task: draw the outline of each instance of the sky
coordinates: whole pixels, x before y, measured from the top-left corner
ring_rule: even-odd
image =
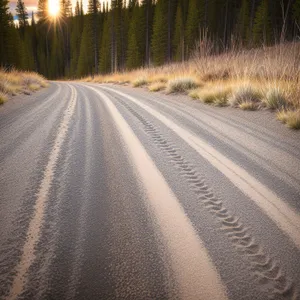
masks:
[[[36,12],[37,8],[38,0],[24,0],[25,5],[27,9],[27,10],[30,17],[32,12]],[[18,0],[13,0],[9,2],[10,10],[11,11],[14,16],[15,14],[15,9],[17,1]],[[83,5],[86,9],[87,7],[88,0],[83,0]],[[72,5],[74,9],[76,2],[76,0],[72,0]],[[101,4],[103,2],[109,1],[111,0],[100,0]]]

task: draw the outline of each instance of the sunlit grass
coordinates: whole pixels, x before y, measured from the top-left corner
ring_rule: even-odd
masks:
[[[202,55],[200,50],[189,62],[169,64],[159,67],[143,68],[133,71],[97,76],[93,79],[82,79],[102,83],[129,83],[135,87],[142,86],[147,86],[150,91],[160,91],[164,90],[168,93],[187,94],[193,99],[215,106],[225,106],[229,105],[236,108],[245,110],[268,109],[277,111],[282,109],[296,111],[300,108],[300,61],[299,57],[300,49],[300,43],[295,42],[269,47],[264,47],[247,50],[233,50],[217,55]]]
[[[300,129],[300,110],[281,110],[277,112],[277,119],[279,120],[288,126],[289,128],[294,129]]]
[[[0,100],[2,103],[7,100],[9,96],[13,96],[21,93],[28,94],[30,90],[32,93],[43,87],[47,87],[49,85],[44,78],[36,73],[32,72],[23,72],[15,70],[7,71],[0,69],[0,90],[2,101]]]

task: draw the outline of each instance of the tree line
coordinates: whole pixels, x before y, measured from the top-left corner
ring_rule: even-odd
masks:
[[[8,0],[0,0],[0,65],[7,68],[14,67],[25,70],[34,70],[49,78],[76,78],[88,75],[103,74],[168,63],[187,60],[193,55],[196,47],[201,47],[201,43],[211,42],[211,52],[216,53],[228,50],[234,47],[246,48],[264,45],[270,45],[288,40],[299,39],[300,31],[300,0],[139,0],[111,0],[110,6],[107,2],[102,4],[97,0],[88,0],[88,11],[84,13],[82,0],[72,8],[70,0],[61,0],[59,17],[55,18],[48,16],[48,0],[39,0],[37,14],[28,16],[23,0],[18,0],[16,10],[18,25],[13,20],[13,16],[9,11]]]

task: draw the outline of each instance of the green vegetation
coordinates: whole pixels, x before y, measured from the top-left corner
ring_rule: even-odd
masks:
[[[106,2],[101,4],[98,0],[88,0],[88,12],[84,13],[81,0],[77,1],[72,13],[71,0],[60,0],[60,15],[55,18],[48,15],[47,0],[38,0],[38,10],[37,15],[28,16],[23,0],[17,0],[16,14],[20,25],[17,27],[8,8],[8,0],[0,0],[0,66],[8,69],[12,67],[22,70],[38,72],[48,78],[75,78],[121,72],[151,66],[161,66],[167,63],[186,61],[198,55],[220,55],[236,49],[241,49],[272,45],[277,41],[284,42],[293,40],[299,35],[300,13],[300,0],[279,1],[263,0],[227,0],[223,1],[193,0],[112,0],[110,8]],[[211,77],[225,78],[229,70],[206,74],[206,80],[217,79]],[[232,68],[227,63],[227,69]],[[205,61],[201,68],[205,68]]]
[[[111,0],[111,7],[96,0],[89,0],[87,14],[83,12],[82,1],[76,3],[73,14],[70,0],[61,0],[60,15],[55,18],[49,16],[47,9],[47,0],[38,0],[38,22],[34,15],[28,16],[23,0],[18,0],[16,12],[19,20],[19,27],[15,25],[6,0],[0,0],[0,65],[7,69],[16,68],[22,70],[39,72],[48,78],[84,78],[89,81],[100,82],[130,83],[136,87],[147,86],[150,91],[188,94],[194,99],[217,106],[228,106],[248,110],[265,108],[286,113],[291,121],[285,123],[290,127],[296,128],[297,118],[300,107],[300,65],[299,61],[300,45],[296,38],[300,36],[300,0],[277,1],[265,0],[226,0],[222,1],[194,0]],[[21,85],[14,85],[3,83],[4,95],[37,89],[35,83],[28,84],[24,90]]]
[[[195,79],[191,78],[187,78],[183,77],[181,78],[177,78],[169,81],[167,85],[167,93],[186,93],[190,90],[197,88],[200,85]]]

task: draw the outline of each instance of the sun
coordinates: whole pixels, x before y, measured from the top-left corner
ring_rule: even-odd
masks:
[[[48,7],[49,15],[55,17],[59,14],[60,7],[59,2],[58,0],[48,0]]]

